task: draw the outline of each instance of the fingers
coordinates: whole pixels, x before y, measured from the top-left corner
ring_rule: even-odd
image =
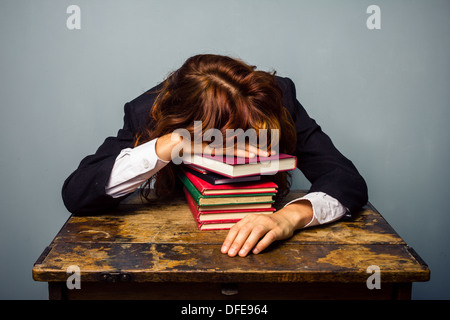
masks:
[[[260,215],[250,215],[240,221],[234,226],[230,230],[225,240],[221,249],[222,253],[227,254],[232,257],[238,255],[242,257],[246,256],[251,251],[255,254],[257,254],[264,250],[273,242],[277,240],[275,228],[271,218]]]
[[[252,250],[253,253],[256,254],[262,251],[270,245],[275,239],[271,230],[267,232],[266,228],[256,226],[252,231],[249,236],[245,241],[238,253],[241,258],[245,256]],[[239,246],[239,242],[237,245]]]
[[[267,148],[261,149],[254,145],[247,142],[243,143],[239,141],[236,145],[234,141],[230,147],[227,141],[226,147],[221,143],[216,143],[216,141],[209,143],[206,141],[191,141],[190,135],[184,131],[177,130],[159,138],[159,143],[157,140],[157,145],[166,144],[170,142],[173,148],[176,146],[177,155],[181,150],[183,154],[200,154],[204,153],[212,155],[234,155],[240,157],[252,158],[256,156],[261,156],[266,157],[277,154],[275,150],[268,151]]]
[[[247,145],[247,148],[248,152],[252,153],[252,154],[261,156],[265,156],[265,157],[270,155],[270,153],[265,150],[260,149],[252,145]]]
[[[269,152],[265,150],[257,148],[257,147],[249,144],[245,144],[234,145],[230,147],[225,148],[219,147],[215,147],[210,144],[204,142],[200,144],[196,143],[189,144],[183,145],[184,152],[213,155],[224,155],[241,157],[246,158],[253,158],[257,156],[268,157],[277,153],[273,150]]]
[[[244,148],[239,148],[235,150],[231,150],[235,156],[242,157],[253,158],[257,156],[267,157],[275,154],[275,151],[268,152],[268,151],[261,149],[258,148],[252,145],[246,144]]]
[[[254,158],[256,155],[256,153],[248,151],[249,150],[236,149],[238,150],[234,151],[234,155],[238,157],[249,158]]]
[[[250,148],[248,145],[243,148],[217,148],[213,147],[204,141],[200,147],[198,144],[192,143],[192,146],[186,146],[185,149],[194,153],[202,154],[215,155],[223,155],[236,156],[246,158],[252,158],[258,155],[262,154],[262,151],[254,147]]]
[[[267,232],[264,237],[259,242],[253,250],[253,254],[257,254],[264,250],[272,243],[276,240],[275,233],[272,231]]]
[[[227,253],[231,256],[235,256],[240,248],[241,247],[236,241],[236,239],[239,233],[241,233],[240,239],[242,239],[243,235],[243,233],[249,233],[244,230],[244,232],[242,232],[240,225],[242,225],[245,218],[244,219],[235,224],[229,231],[229,232],[226,238],[223,243],[221,250],[222,253]]]

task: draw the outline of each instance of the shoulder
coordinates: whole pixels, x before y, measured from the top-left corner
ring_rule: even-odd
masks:
[[[289,110],[293,109],[296,105],[296,89],[294,83],[291,79],[287,77],[275,76],[276,80],[282,91],[283,95],[283,102],[286,108],[290,109]]]
[[[159,92],[162,87],[162,84],[158,84],[158,85],[148,90],[132,100],[126,103],[124,108],[125,114],[125,121],[128,121],[134,132],[135,131],[139,131],[147,128],[150,122],[150,112],[153,105],[157,97]]]
[[[293,81],[289,78],[276,75],[275,78],[276,81],[281,88],[283,92],[291,90],[295,87]]]

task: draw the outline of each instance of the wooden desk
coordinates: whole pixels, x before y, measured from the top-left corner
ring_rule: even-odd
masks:
[[[33,280],[49,282],[49,299],[410,299],[412,282],[429,280],[430,272],[426,264],[402,239],[376,210],[370,204],[352,219],[296,232],[291,239],[274,243],[262,254],[230,258],[219,251],[227,231],[198,231],[183,196],[181,195],[170,202],[151,206],[140,204],[139,197],[133,197],[112,214],[89,217],[70,217],[51,243],[37,260],[33,268]],[[368,289],[366,282],[370,274],[366,269],[373,264],[380,268],[381,289]],[[67,273],[67,268],[73,264],[80,268],[81,289],[67,289],[66,281],[73,273]],[[285,201],[302,193],[292,192]]]

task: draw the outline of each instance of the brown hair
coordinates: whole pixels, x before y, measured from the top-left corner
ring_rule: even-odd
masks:
[[[155,125],[138,134],[135,145],[139,145],[184,127],[193,135],[194,121],[202,121],[202,133],[211,128],[216,128],[225,133],[225,129],[255,129],[258,133],[258,129],[278,129],[280,133],[279,142],[279,152],[291,154],[295,151],[296,139],[296,134],[291,117],[282,104],[282,91],[275,79],[275,72],[271,73],[256,70],[256,66],[251,66],[239,60],[224,56],[208,54],[192,56],[177,70],[169,75],[163,84],[153,105],[150,115]],[[154,189],[157,197],[170,196],[176,189],[177,182],[177,166],[171,162],[150,179],[141,190],[144,197],[150,200],[149,196],[151,179],[155,179]],[[279,187],[278,197],[283,196],[287,193],[290,187],[290,175],[285,172],[280,172],[270,177]]]

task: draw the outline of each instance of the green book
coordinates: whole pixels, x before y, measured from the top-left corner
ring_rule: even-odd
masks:
[[[180,173],[178,176],[183,184],[192,196],[193,198],[199,206],[229,205],[238,204],[266,203],[274,203],[273,197],[276,193],[260,193],[232,195],[210,195],[206,196],[201,194],[198,190],[193,184],[184,174]]]

